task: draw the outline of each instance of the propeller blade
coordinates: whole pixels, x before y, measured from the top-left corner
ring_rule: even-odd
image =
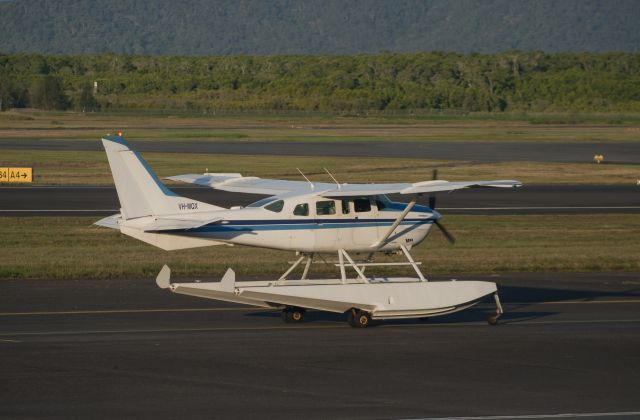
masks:
[[[436,224],[436,225],[441,231],[445,237],[451,244],[455,244],[456,240],[454,236],[445,228],[443,224],[436,220],[434,223]]]
[[[432,193],[429,197],[429,206],[431,209],[435,209],[436,205],[436,196],[433,194]]]
[[[431,194],[429,197],[429,206],[431,209],[435,209],[436,205],[436,198],[435,194]],[[437,180],[438,178],[438,169],[433,169],[432,174],[432,180]]]

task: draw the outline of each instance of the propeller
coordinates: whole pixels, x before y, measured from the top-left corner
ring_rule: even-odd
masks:
[[[437,220],[433,223],[440,229],[442,233],[445,237],[452,245],[455,244],[456,240],[454,236],[445,228],[443,224]]]
[[[445,237],[451,244],[455,244],[456,240],[454,236],[449,232],[439,220],[435,220],[434,223],[440,230]],[[429,207],[434,210],[436,206],[436,195],[432,193],[429,197]],[[438,180],[438,170],[434,169],[432,173],[432,180]]]
[[[435,209],[436,203],[436,198],[435,194],[431,194],[429,197],[429,206],[431,209]],[[436,169],[434,169],[432,173],[432,180],[437,180],[438,176],[438,170]]]

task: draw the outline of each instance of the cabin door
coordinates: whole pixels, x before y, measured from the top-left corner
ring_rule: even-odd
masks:
[[[330,252],[337,249],[340,241],[341,214],[339,208],[340,201],[328,199],[321,199],[316,201],[314,206],[315,214],[315,246],[318,251]]]
[[[352,209],[351,218],[353,222],[352,235],[352,239],[355,246],[370,246],[378,241],[377,214],[377,209],[372,197],[359,197],[350,200]]]

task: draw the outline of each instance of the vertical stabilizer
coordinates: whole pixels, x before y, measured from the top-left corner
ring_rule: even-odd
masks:
[[[101,139],[106,152],[122,210],[122,215],[125,220],[141,217],[175,214],[191,214],[203,211],[221,210],[220,207],[178,196],[166,187],[161,182],[138,153],[131,149],[122,136],[111,135]]]

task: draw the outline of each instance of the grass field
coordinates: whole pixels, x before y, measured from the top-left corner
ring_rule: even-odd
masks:
[[[415,182],[430,179],[432,169],[438,168],[440,178],[452,181],[472,179],[517,179],[527,184],[635,184],[640,175],[638,165],[597,165],[590,163],[559,163],[525,162],[484,163],[461,161],[443,161],[419,159],[385,159],[360,157],[356,159],[348,157],[287,157],[260,155],[206,155],[187,153],[144,153],[144,157],[155,172],[161,177],[187,173],[203,173],[207,168],[211,172],[239,172],[246,176],[269,177],[287,179],[301,179],[296,167],[314,180],[332,182],[322,168],[329,168],[342,183],[407,181]],[[109,185],[113,183],[105,152],[48,151],[38,150],[2,150],[0,157],[0,166],[34,167],[34,185]]]
[[[126,137],[137,142],[165,140],[263,142],[282,140],[295,142],[314,141],[408,141],[457,140],[562,142],[573,141],[619,141],[640,142],[640,114],[448,114],[396,115],[382,114],[347,116],[304,113],[280,114],[175,115],[54,112],[24,110],[0,113],[0,139],[74,139],[96,143],[104,134],[124,130]],[[239,172],[251,176],[299,179],[298,168],[317,179],[325,179],[324,167],[331,169],[342,182],[419,181],[429,178],[432,169],[439,168],[441,178],[451,180],[488,178],[517,179],[526,183],[563,184],[634,184],[639,177],[637,165],[593,165],[589,162],[570,164],[530,162],[481,163],[464,161],[442,161],[418,159],[396,159],[316,157],[240,156],[183,154],[175,153],[145,153],[145,158],[161,177],[191,172],[202,172],[207,168],[212,172]],[[104,185],[113,183],[104,153],[36,150],[5,150],[0,152],[0,166],[29,166],[34,168],[36,184],[45,185]]]
[[[445,222],[458,239],[456,246],[450,246],[438,231],[413,250],[414,257],[424,263],[424,271],[428,274],[448,274],[535,271],[640,271],[640,219],[635,215],[610,214],[606,215],[582,215],[464,216],[447,216]],[[98,218],[25,218],[3,217],[0,221],[0,228],[3,233],[3,251],[0,255],[0,279],[40,278],[45,279],[126,278],[154,278],[163,264],[168,264],[177,278],[219,279],[228,267],[233,267],[241,278],[277,276],[286,269],[286,262],[294,259],[293,253],[242,247],[221,246],[180,251],[166,252],[122,235],[116,231],[90,225]],[[336,273],[335,268],[320,264],[313,267],[317,274]],[[386,272],[401,274],[403,268]]]
[[[298,141],[386,141],[391,140],[414,141],[446,140],[485,141],[638,141],[640,137],[640,115],[634,114],[440,114],[380,114],[349,116],[295,113],[289,114],[247,114],[207,115],[177,114],[173,115],[51,112],[26,110],[0,113],[0,138],[71,139],[94,141],[107,133],[123,130],[129,139],[183,139],[212,141],[221,140],[241,140],[266,141],[275,140]]]

